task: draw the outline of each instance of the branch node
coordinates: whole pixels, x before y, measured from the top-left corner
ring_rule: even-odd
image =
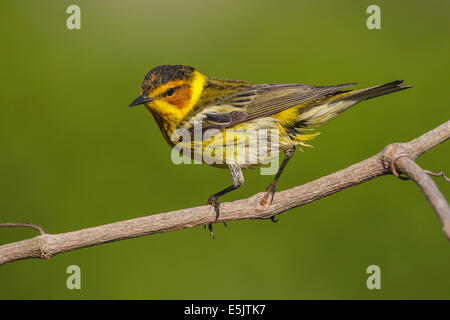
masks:
[[[48,260],[49,259],[53,256],[49,247],[48,246],[49,242],[48,240],[52,238],[47,238],[51,236],[47,234],[38,237],[38,245],[40,253],[40,258]]]
[[[411,154],[403,143],[394,143],[387,146],[384,151],[383,164],[385,168],[392,174],[398,178],[404,180],[409,180],[411,177],[401,175],[401,171],[399,174],[398,168],[396,164],[396,161],[401,158],[406,157],[414,161],[414,160],[411,156]]]

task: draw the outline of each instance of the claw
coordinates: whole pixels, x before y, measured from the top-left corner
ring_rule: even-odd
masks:
[[[215,237],[212,228],[212,224],[218,221],[220,210],[220,201],[219,203],[218,198],[238,188],[242,185],[244,180],[240,166],[235,164],[229,164],[228,166],[230,170],[232,177],[233,181],[233,185],[230,186],[210,196],[207,202],[208,205],[213,205],[216,215],[214,222],[209,223],[209,230],[214,240]],[[223,222],[225,226],[227,226],[225,222]]]
[[[220,203],[217,198],[213,195],[211,196],[210,196],[207,202],[207,204],[213,206],[216,214],[215,221],[216,223],[217,221],[219,216],[220,208]],[[208,228],[212,238],[215,239],[215,236],[213,230],[212,223],[208,223]],[[225,226],[227,226],[225,222],[223,222]],[[203,227],[206,229],[206,226]]]
[[[215,236],[213,230],[213,228],[211,222],[208,226],[209,231],[213,239],[215,240]]]
[[[279,220],[280,219],[276,219],[275,216],[271,216],[270,218],[272,222],[277,223]]]
[[[213,228],[211,222],[209,225],[208,223],[208,228],[211,235],[214,240],[215,238],[215,236],[213,232]],[[206,225],[203,225],[204,230],[206,230]],[[226,228],[227,226],[227,225],[224,221],[223,223],[225,226]]]

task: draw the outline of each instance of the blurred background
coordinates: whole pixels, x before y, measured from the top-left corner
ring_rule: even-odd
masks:
[[[357,81],[362,88],[402,78],[415,88],[363,102],[319,129],[323,133],[313,141],[314,147],[295,155],[277,187],[281,190],[302,184],[350,165],[376,153],[389,143],[407,141],[449,120],[450,2],[437,0],[424,1],[215,1],[54,1],[1,1],[0,32],[2,38],[0,92],[0,222],[30,222],[41,225],[48,233],[59,233],[204,204],[210,194],[230,185],[230,172],[202,165],[173,165],[170,150],[146,108],[126,108],[137,94],[144,75],[155,66],[166,64],[190,64],[209,76],[245,80],[258,83],[293,82],[324,86]],[[450,298],[450,247],[441,230],[440,223],[419,189],[411,182],[385,176],[282,214],[277,225],[269,221],[240,221],[215,225],[216,241],[201,227],[132,239],[60,254],[49,260],[23,260],[0,266],[0,298],[65,299],[392,299]],[[222,199],[226,201],[247,197],[264,190],[273,177],[261,176],[258,169],[245,171],[245,186]],[[446,143],[420,157],[417,163],[431,171],[449,170],[450,145]],[[36,236],[36,231],[20,228],[0,229],[0,244]],[[73,3],[81,7],[81,30],[66,29],[66,8]],[[73,264],[81,267],[81,290],[66,289],[66,268]],[[366,289],[366,268],[373,264],[381,267],[381,290]],[[381,7],[381,30],[368,30],[366,8],[372,3]],[[450,194],[450,185],[439,178],[434,179],[447,199]]]

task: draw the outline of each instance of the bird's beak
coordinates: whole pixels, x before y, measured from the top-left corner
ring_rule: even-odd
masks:
[[[128,106],[131,107],[147,103],[151,101],[155,100],[155,99],[148,96],[148,95],[144,93],[139,96],[133,101],[132,100],[131,104]]]

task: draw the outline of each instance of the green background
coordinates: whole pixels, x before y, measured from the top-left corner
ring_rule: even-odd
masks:
[[[345,167],[377,153],[389,143],[407,141],[449,120],[450,1],[183,1],[8,1],[0,3],[1,65],[0,100],[0,220],[7,222],[30,222],[42,225],[48,233],[59,233],[162,212],[203,205],[210,194],[230,184],[230,172],[202,165],[174,165],[170,159],[170,150],[149,113],[142,107],[128,110],[127,105],[135,98],[145,74],[153,67],[164,64],[191,64],[207,75],[256,82],[296,82],[324,86],[357,81],[362,88],[402,78],[415,88],[361,103],[324,126],[312,149],[296,154],[279,182],[279,190],[302,184]],[[216,241],[201,227],[148,236],[60,254],[49,260],[24,260],[0,266],[0,298],[64,299],[99,298],[176,299],[311,299],[450,298],[450,246],[431,207],[414,183],[385,176],[283,214],[276,225],[269,221],[240,221],[215,225]],[[264,190],[273,177],[260,175],[258,169],[245,172],[246,183],[241,189],[225,197],[225,201],[247,197]],[[450,149],[447,142],[419,158],[418,163],[429,170],[448,170]],[[0,244],[35,236],[33,229],[0,229]],[[82,273],[82,290],[66,289],[67,265],[79,265]],[[371,3],[381,6],[381,30],[366,29],[366,9]],[[66,29],[66,7],[77,3],[81,8],[81,30]],[[381,290],[368,291],[366,268],[373,263],[381,267]],[[434,179],[445,196],[450,194],[450,185],[438,178]]]

